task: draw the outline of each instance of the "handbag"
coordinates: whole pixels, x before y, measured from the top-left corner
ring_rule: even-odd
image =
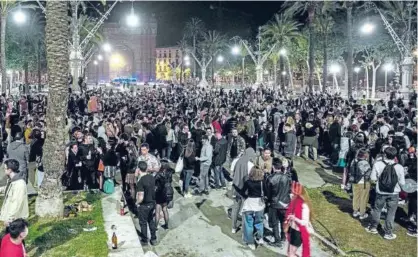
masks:
[[[101,172],[104,172],[105,168],[105,167],[102,160],[100,160],[99,163],[97,170]]]
[[[178,173],[182,171],[183,169],[184,164],[183,159],[183,157],[179,157],[179,158],[176,164],[175,168],[175,172]]]

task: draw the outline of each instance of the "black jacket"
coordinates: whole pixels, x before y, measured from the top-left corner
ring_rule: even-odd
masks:
[[[216,142],[214,149],[213,156],[214,154],[213,160],[213,164],[216,166],[221,166],[225,163],[227,155],[228,145],[228,143],[226,139],[224,138],[222,138]]]
[[[288,204],[290,203],[291,181],[289,176],[281,172],[275,172],[266,178],[266,191],[267,201],[270,205],[271,208],[282,209],[286,209]]]

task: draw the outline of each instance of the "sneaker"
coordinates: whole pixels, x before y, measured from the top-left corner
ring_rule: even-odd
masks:
[[[202,192],[196,191],[192,193],[192,195],[197,196],[202,196]]]
[[[261,238],[262,239],[256,240],[258,246],[259,244],[260,246],[265,244],[264,240]]]
[[[283,246],[281,242],[270,242],[269,245],[273,247],[282,248]]]
[[[233,228],[231,232],[232,234],[236,234],[237,233],[237,229],[235,229]]]
[[[153,246],[157,245],[157,240],[156,239],[152,239],[151,241],[150,239],[150,244]]]
[[[254,244],[248,244],[248,245],[251,250],[255,250],[256,248]]]
[[[364,215],[360,215],[359,219],[362,220],[366,219],[367,217],[368,219],[368,214],[366,213],[362,214]]]
[[[205,190],[203,193],[203,194],[208,195],[209,195],[209,191]]]
[[[396,234],[392,234],[394,233],[390,234],[386,234],[384,235],[384,239],[391,240],[397,239],[395,238],[397,237]]]
[[[364,230],[366,230],[366,232],[373,234],[378,234],[378,232],[376,228],[372,228],[368,227]]]
[[[360,216],[360,212],[356,211],[355,212],[354,211],[352,215],[354,218],[358,218],[356,217]]]
[[[413,237],[417,237],[417,231],[413,231],[409,230],[407,231],[407,235]]]

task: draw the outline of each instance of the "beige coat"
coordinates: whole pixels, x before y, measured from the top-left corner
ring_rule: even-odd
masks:
[[[19,218],[27,219],[29,216],[28,198],[27,193],[27,187],[24,179],[17,179],[12,181],[9,187],[5,193],[4,201],[1,210],[0,216],[0,220],[4,222],[9,222]]]

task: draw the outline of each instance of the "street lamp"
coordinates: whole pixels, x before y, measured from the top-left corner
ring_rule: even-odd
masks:
[[[101,56],[100,53],[97,57],[97,58],[99,61],[103,60],[102,54]]]
[[[184,58],[184,61],[189,61],[190,59],[190,58],[187,54]]]
[[[128,26],[133,27],[137,27],[139,23],[139,19],[137,15],[134,12],[133,6],[131,9],[131,13],[126,17],[126,19]]]
[[[286,49],[282,48],[279,52],[280,55],[286,55],[287,52]]]
[[[365,23],[361,28],[361,32],[365,34],[370,34],[372,31],[373,33],[373,31],[375,27],[372,23]]]
[[[111,45],[108,43],[104,43],[106,44],[102,44],[104,45],[102,46],[104,51],[106,52],[110,52],[111,50]]]
[[[217,62],[222,63],[224,61],[224,57],[221,55],[220,54],[217,58]]]
[[[286,71],[284,71],[281,73],[284,77],[286,75]]]
[[[240,54],[240,47],[236,45],[232,47],[231,51],[233,55],[236,55]]]
[[[190,61],[186,60],[185,63],[185,64],[187,67],[190,66]]]
[[[98,65],[98,61],[95,60],[94,63],[94,65]]]
[[[24,12],[23,13],[20,9],[15,12],[13,17],[15,22],[18,24],[26,23],[25,22],[26,20],[26,16]]]
[[[387,73],[391,71],[392,71],[393,67],[394,66],[390,63],[386,63],[384,66],[385,74],[385,95],[387,92]]]

